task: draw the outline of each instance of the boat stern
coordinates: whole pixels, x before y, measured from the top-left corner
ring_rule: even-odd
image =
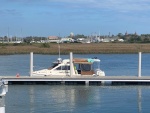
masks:
[[[105,72],[99,69],[97,70],[95,70],[95,74],[93,75],[101,76],[105,76]]]

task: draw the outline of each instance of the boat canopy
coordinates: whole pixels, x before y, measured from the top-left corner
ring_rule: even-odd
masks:
[[[75,64],[93,64],[95,62],[100,62],[100,60],[98,59],[93,59],[89,58],[85,59],[81,58],[83,59],[79,58],[74,58],[73,61]]]

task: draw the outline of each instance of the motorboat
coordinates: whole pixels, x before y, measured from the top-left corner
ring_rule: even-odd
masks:
[[[4,85],[0,86],[0,97],[5,96],[8,91],[8,85]]]
[[[1,96],[3,97],[0,97],[0,113],[5,113],[5,96]]]
[[[74,76],[87,76],[85,75],[94,76],[105,76],[105,72],[100,69],[100,60],[96,58],[74,58],[72,61],[72,66],[70,66],[70,59],[66,59],[62,60],[61,58],[58,58],[57,61],[53,62],[51,67],[46,69],[36,70],[38,71],[33,71],[32,76],[58,76],[56,75],[61,76],[70,76],[70,72],[72,71],[72,74]],[[70,69],[72,68],[72,70]]]
[[[6,85],[7,83],[7,81],[0,80],[0,97],[5,96],[8,91],[8,85]]]

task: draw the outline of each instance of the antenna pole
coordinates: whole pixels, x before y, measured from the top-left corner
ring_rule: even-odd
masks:
[[[8,35],[7,40],[9,43],[9,26],[8,29]]]
[[[101,40],[100,33],[100,29],[99,32],[99,43]]]
[[[58,42],[58,44],[59,54],[59,59],[60,57],[60,46]]]

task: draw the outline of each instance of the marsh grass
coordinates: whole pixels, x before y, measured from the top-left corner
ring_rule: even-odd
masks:
[[[146,53],[150,53],[150,44],[139,44],[131,43],[133,44],[125,43],[93,43],[89,44],[73,43],[67,43],[63,44],[60,44],[60,48],[61,54],[69,54],[69,52],[73,52],[75,54],[96,54],[101,53],[108,54],[112,53],[116,54],[123,53],[136,53],[140,51]],[[49,45],[45,45],[41,46],[41,44],[23,45],[6,45],[0,46],[0,53],[1,55],[8,54],[29,54],[30,52],[34,52],[36,54],[58,54],[58,44],[52,43],[47,44]]]

